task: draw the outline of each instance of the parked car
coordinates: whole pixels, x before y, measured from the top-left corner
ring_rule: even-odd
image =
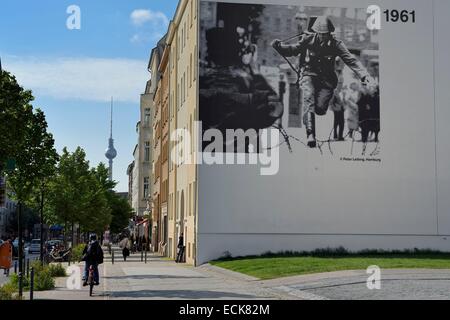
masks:
[[[32,240],[28,248],[28,252],[29,254],[36,253],[40,253],[40,239],[32,239]]]

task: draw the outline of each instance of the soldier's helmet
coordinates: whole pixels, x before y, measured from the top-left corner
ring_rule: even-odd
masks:
[[[331,20],[326,16],[318,16],[311,28],[314,32],[319,33],[330,33],[335,31],[335,28]]]

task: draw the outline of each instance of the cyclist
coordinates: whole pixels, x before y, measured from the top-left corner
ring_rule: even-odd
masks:
[[[92,264],[94,271],[94,284],[99,286],[99,278],[98,265],[103,263],[103,251],[99,243],[95,234],[91,234],[89,240],[89,244],[84,248],[83,253],[83,261],[85,261],[85,264],[83,280],[83,286],[87,286],[87,281],[89,272],[89,268]]]

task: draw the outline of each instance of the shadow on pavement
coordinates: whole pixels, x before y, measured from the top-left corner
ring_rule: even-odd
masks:
[[[105,276],[102,278],[109,279],[132,279],[136,280],[155,279],[204,279],[208,277],[204,276],[185,276],[165,275],[126,275],[122,276]]]
[[[136,291],[117,291],[109,293],[109,297],[114,298],[160,298],[165,299],[169,298],[192,299],[217,299],[224,298],[231,299],[229,298],[242,299],[249,299],[262,298],[251,295],[234,293],[228,292],[208,291],[186,290],[138,290]]]

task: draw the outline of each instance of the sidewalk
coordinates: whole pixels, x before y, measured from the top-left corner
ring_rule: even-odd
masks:
[[[184,264],[178,264],[171,260],[152,254],[148,254],[146,263],[141,261],[141,253],[133,254],[124,262],[117,249],[115,256],[115,263],[111,264],[111,257],[105,250],[105,261],[99,268],[101,285],[94,287],[94,297],[89,297],[88,287],[84,287],[80,290],[69,290],[66,286],[66,278],[56,279],[56,289],[51,291],[35,292],[34,299],[94,300],[159,299],[284,299],[293,298],[291,295],[273,291],[269,288],[264,288],[251,278],[208,265],[195,268]],[[81,269],[83,264],[79,263]]]

